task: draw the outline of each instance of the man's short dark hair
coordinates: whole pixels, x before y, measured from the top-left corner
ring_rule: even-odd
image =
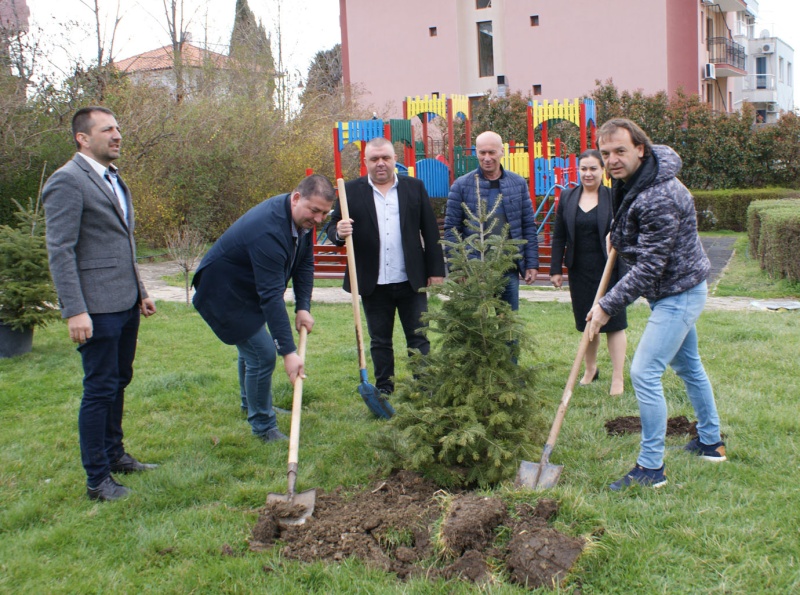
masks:
[[[72,128],[73,140],[79,132],[80,133],[88,134],[91,132],[92,122],[92,114],[95,112],[100,112],[116,117],[110,109],[99,106],[90,106],[79,109],[74,115],[72,119]],[[78,150],[82,146],[75,140]]]
[[[312,174],[301,181],[295,190],[300,193],[301,197],[308,199],[312,196],[318,196],[322,197],[328,202],[332,203],[335,199],[335,195],[333,187],[331,183],[326,177],[319,174]]]
[[[374,137],[366,143],[365,147],[374,147],[376,148],[388,145],[394,148],[392,142],[388,139],[384,137]]]
[[[646,158],[650,156],[652,147],[652,141],[644,131],[635,123],[629,119],[621,118],[615,118],[604,123],[597,131],[597,137],[598,145],[602,138],[612,135],[619,129],[624,129],[628,131],[631,137],[634,146],[644,146],[644,153],[643,157]]]

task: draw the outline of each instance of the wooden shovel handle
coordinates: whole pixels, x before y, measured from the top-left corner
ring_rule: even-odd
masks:
[[[540,465],[540,469],[547,465],[562,425],[580,369],[582,362],[589,344],[589,324],[587,323],[563,393],[559,407],[545,446]],[[593,302],[593,306],[597,304],[604,295],[608,286],[613,271],[617,256],[615,249],[611,247],[600,283]]]
[[[294,382],[289,445],[289,456],[288,461],[290,468],[298,463],[298,456],[303,388],[303,378],[299,375]],[[307,341],[307,330],[305,326],[301,326],[299,333],[298,355],[299,355],[304,364],[305,360]]]
[[[366,360],[360,311],[358,283],[352,235],[345,238],[345,240],[351,296],[356,336],[359,353],[359,368],[362,370],[366,369]],[[345,188],[345,184],[343,178],[338,178],[337,182],[339,202],[342,219],[350,219]]]

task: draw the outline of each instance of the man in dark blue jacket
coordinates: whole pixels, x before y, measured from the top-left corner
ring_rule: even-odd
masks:
[[[509,234],[512,239],[527,241],[519,247],[521,257],[516,265],[508,274],[508,283],[501,297],[514,311],[519,309],[519,279],[521,274],[527,284],[532,284],[536,278],[539,266],[537,229],[527,184],[523,177],[502,168],[501,161],[504,152],[502,139],[496,132],[486,131],[476,138],[476,152],[480,167],[458,178],[451,187],[447,202],[444,229],[445,240],[456,241],[454,230],[463,238],[474,233],[465,223],[467,215],[464,209],[465,204],[474,214],[478,209],[478,199],[486,201],[487,211],[491,211],[498,197],[502,197],[494,216],[497,221],[493,231],[499,234],[505,224],[509,223]]]
[[[284,300],[284,293],[291,278],[295,297],[295,329],[305,326],[310,333],[315,323],[310,311],[313,282],[313,239],[311,229],[321,224],[331,210],[335,196],[331,183],[324,176],[312,175],[303,180],[292,193],[272,197],[248,211],[221,236],[203,259],[194,276],[194,305],[215,333],[224,343],[235,345],[245,363],[245,391],[249,422],[255,435],[267,442],[287,439],[278,429],[272,402],[271,381],[277,354],[283,357],[285,370],[291,382],[304,375],[303,362],[297,353]]]

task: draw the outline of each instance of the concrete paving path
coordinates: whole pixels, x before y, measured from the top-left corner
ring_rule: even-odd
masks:
[[[167,285],[162,277],[178,274],[180,270],[175,262],[162,262],[160,263],[139,263],[140,272],[150,295],[157,300],[180,302],[187,300],[184,288]],[[712,288],[733,254],[734,237],[722,237],[720,238],[703,238],[703,243],[712,265],[712,269],[709,281]],[[520,298],[532,302],[550,302],[569,303],[570,299],[568,289],[556,290],[543,281],[538,281],[533,287],[520,289]],[[754,310],[751,298],[728,297],[720,298],[712,296],[708,298],[706,309],[734,311]],[[314,289],[312,301],[322,303],[350,303],[351,295],[338,287],[323,287]],[[287,289],[286,296],[287,301],[293,300],[293,292]]]

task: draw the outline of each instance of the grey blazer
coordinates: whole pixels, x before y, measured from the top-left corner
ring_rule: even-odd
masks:
[[[51,176],[43,188],[43,197],[46,219],[46,233],[50,270],[57,290],[63,319],[85,312],[92,314],[119,312],[128,310],[148,296],[141,280],[135,258],[134,219],[130,191],[120,179],[124,192],[130,221],[126,221],[117,199],[107,183],[97,173],[82,156],[76,155]]]

